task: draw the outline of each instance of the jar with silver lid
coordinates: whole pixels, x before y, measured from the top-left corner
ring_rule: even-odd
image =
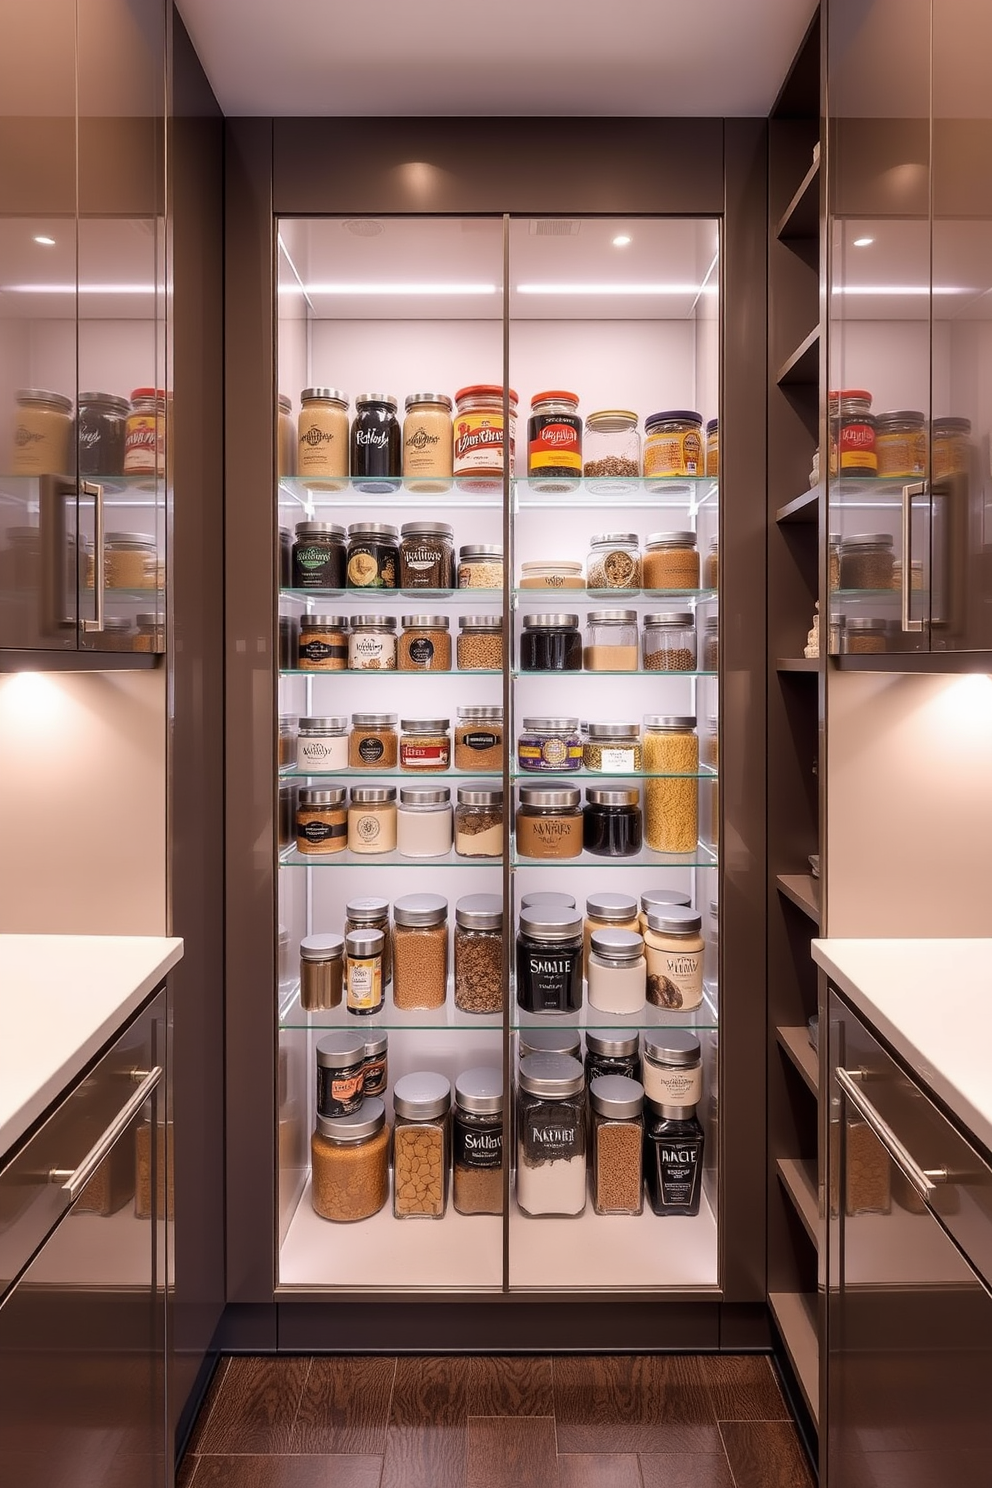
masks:
[[[638,590],[641,586],[641,560],[639,539],[636,533],[615,532],[592,535],[587,563],[587,590]]]
[[[449,591],[455,588],[453,529],[451,525],[438,521],[419,520],[402,524],[400,531],[399,557],[400,561],[400,588],[405,591]]]
[[[350,461],[352,484],[356,490],[373,494],[386,494],[400,488],[402,468],[402,444],[400,428],[396,415],[397,399],[393,394],[382,392],[363,392],[355,396],[356,413],[351,426]]]
[[[406,397],[403,433],[403,475],[407,490],[437,494],[450,488],[452,481],[453,446],[452,401],[447,394],[438,392],[413,392]]]
[[[136,618],[137,633],[134,640],[134,651],[156,653],[165,650],[165,615],[161,612],[137,612]]]
[[[587,787],[583,826],[585,850],[595,856],[612,858],[634,856],[641,850],[643,829],[639,787]]]
[[[582,1006],[582,916],[577,910],[538,905],[520,911],[516,947],[516,1002],[524,1012],[540,1014],[558,1014],[578,1012]]]
[[[643,565],[643,585],[646,590],[670,590],[682,591],[698,589],[700,581],[700,562],[695,533],[691,531],[670,531],[649,534],[646,541]]]
[[[454,940],[454,998],[456,1007],[465,1012],[476,1014],[493,1014],[502,1011],[503,921],[503,904],[500,894],[482,893],[463,896],[456,902]]]
[[[703,657],[702,671],[717,673],[719,666],[719,615],[708,615],[704,624]]]
[[[672,1011],[691,1011],[702,1004],[705,943],[701,931],[701,915],[692,909],[669,905],[655,905],[647,911],[644,943],[647,962],[647,1000],[650,1004]]]
[[[14,475],[68,474],[75,464],[71,448],[72,422],[72,401],[58,392],[39,389],[19,389],[16,394],[17,410],[9,468]]]
[[[585,1037],[586,1048],[585,1069],[587,1084],[602,1076],[621,1076],[640,1081],[641,1072],[639,1032],[614,1028],[587,1030]]]
[[[364,1095],[366,1099],[370,1097],[384,1097],[388,1086],[388,1033],[378,1030],[369,1030],[365,1036],[364,1085]]]
[[[525,717],[522,721],[522,729],[517,741],[517,762],[520,771],[557,774],[578,771],[583,763],[583,748],[577,718]]]
[[[586,1205],[586,1129],[583,1068],[578,1060],[565,1055],[531,1053],[519,1063],[516,1120],[517,1145],[516,1198],[522,1213],[532,1216],[578,1216]]]
[[[325,717],[300,717],[297,742],[299,767],[312,773],[335,772],[348,768],[348,717],[341,715],[333,715]]]
[[[589,1086],[592,1194],[594,1213],[601,1215],[640,1215],[643,1211],[644,1089],[637,1081],[621,1075],[599,1076]]]
[[[474,544],[462,546],[459,551],[459,559],[457,575],[457,588],[462,589],[502,589],[504,577],[503,547],[499,545]]]
[[[842,642],[842,649],[845,654],[883,654],[887,648],[887,621],[882,617],[848,616],[845,621]]]
[[[311,1199],[315,1212],[325,1219],[340,1222],[354,1222],[369,1218],[383,1208],[388,1199],[390,1131],[385,1119],[385,1103],[377,1096],[363,1101],[357,1110],[345,1116],[326,1118],[318,1115],[311,1141],[312,1186]]]
[[[427,718],[423,719],[400,719],[399,756],[400,768],[427,773],[447,771],[451,761],[450,718]]]
[[[599,410],[586,415],[583,471],[588,491],[610,495],[636,488],[641,471],[641,447],[637,414],[629,410]]]
[[[326,788],[302,787],[299,791],[296,813],[296,845],[298,853],[310,855],[323,855],[341,852],[347,845],[346,789],[342,787]]]
[[[502,1070],[494,1065],[464,1070],[455,1081],[453,1120],[453,1203],[456,1211],[463,1214],[501,1214],[503,1207],[503,1089]]]
[[[316,1110],[319,1117],[332,1118],[350,1114],[358,1110],[362,1104],[364,1084],[365,1039],[362,1032],[348,1030],[326,1034],[316,1042]]]
[[[583,974],[588,978],[591,935],[601,929],[619,929],[633,932],[641,936],[642,932],[639,922],[637,901],[630,894],[600,891],[587,896],[583,932]]]
[[[582,824],[581,791],[576,787],[521,785],[518,792],[519,803],[516,818],[516,849],[518,857],[551,860],[575,859],[582,853]]]
[[[533,1054],[556,1054],[579,1060],[581,1053],[581,1042],[579,1033],[573,1026],[550,1027],[527,1027],[519,1029],[517,1036],[519,1062]]]
[[[638,1013],[644,1008],[647,970],[642,937],[635,931],[609,926],[591,931],[588,967],[588,999],[591,1006],[602,1012],[623,1015]]]
[[[428,1070],[403,1075],[394,1085],[393,1100],[395,1119],[394,1142],[394,1186],[393,1213],[396,1218],[442,1219],[446,1208],[449,1186],[451,1118],[451,1085],[443,1075]]]
[[[489,671],[502,669],[503,661],[502,621],[499,615],[463,615],[458,620],[459,632],[456,645],[456,657],[459,670]]]
[[[302,390],[297,432],[296,470],[304,485],[311,488],[329,491],[341,490],[348,485],[349,455],[348,395],[338,389],[327,387],[315,387]]]
[[[628,774],[641,772],[642,764],[642,750],[639,725],[633,722],[601,723],[589,722],[582,750],[582,764],[586,769],[615,774]]]
[[[526,893],[520,898],[520,906],[521,910],[540,905],[571,909],[576,908],[576,901],[575,896],[561,891],[540,890]]]
[[[396,899],[393,906],[393,1003],[398,1010],[433,1010],[444,1006],[447,993],[448,959],[448,902],[443,896],[435,893],[411,893]]]
[[[522,617],[522,627],[519,642],[520,670],[525,671],[581,671],[583,666],[583,648],[578,615],[574,613],[553,612],[526,614]]]
[[[346,576],[348,589],[397,589],[399,568],[398,532],[396,527],[385,523],[362,522],[349,525]]]
[[[111,589],[155,589],[158,578],[158,546],[155,537],[143,533],[121,532],[108,532],[106,536],[105,567],[106,588]]]
[[[387,900],[378,896],[363,896],[347,901],[345,912],[346,917],[343,929],[345,936],[355,931],[377,930],[383,934],[382,961],[382,979],[384,987],[392,981],[392,962],[389,932],[389,904]]]
[[[309,521],[296,524],[295,539],[292,548],[292,587],[305,590],[338,591],[344,590],[346,582],[346,549],[347,539],[344,527],[330,522]]]
[[[462,857],[499,859],[503,853],[504,825],[503,790],[501,785],[490,785],[484,780],[458,787],[455,814],[455,853]]]
[[[425,859],[442,856],[451,851],[453,839],[453,818],[450,787],[418,785],[400,787],[397,817],[397,850],[402,856]]]
[[[638,665],[638,632],[636,611],[624,609],[590,611],[586,618],[585,642],[583,652],[584,669],[590,671],[636,672]]]
[[[699,1038],[688,1029],[660,1027],[646,1030],[643,1036],[643,1081],[646,1097],[658,1105],[680,1108],[695,1107],[702,1098],[701,1046]]]
[[[887,533],[865,533],[843,538],[840,550],[840,588],[847,590],[882,590],[891,589],[893,584],[894,544],[892,535]]]
[[[296,657],[289,665],[308,672],[343,671],[348,667],[348,616],[318,613],[307,613],[300,617]],[[280,629],[284,619],[292,617],[280,617]]]
[[[648,614],[644,616],[643,647],[643,664],[646,671],[693,672],[696,668],[696,635],[695,618],[692,611],[668,611]]]
[[[504,737],[503,708],[498,706],[472,705],[458,707],[454,739],[454,764],[457,769],[500,771],[503,765]]]
[[[368,928],[345,932],[345,971],[347,1013],[361,1017],[371,1016],[381,1011],[384,1004],[385,979],[383,975],[384,948],[388,938],[379,930]]]
[[[402,629],[397,651],[397,663],[399,671],[448,671],[451,667],[451,640],[449,632],[450,621],[446,615],[411,614],[401,616]]]
[[[689,894],[679,890],[655,888],[643,891],[640,898],[639,931],[643,934],[647,927],[647,914],[659,908],[663,910],[667,905],[682,908],[691,908],[692,900]]]
[[[347,817],[347,845],[350,851],[359,855],[381,854],[395,851],[397,844],[397,789],[392,786],[356,786],[351,789]]]
[[[76,427],[78,472],[79,476],[117,476],[123,471],[127,419],[130,406],[127,399],[109,393],[96,391],[78,393]]]
[[[348,666],[354,670],[396,671],[397,666],[396,620],[394,616],[361,614],[354,617],[348,639]]]
[[[339,1007],[342,1001],[344,939],[338,934],[318,934],[306,937],[300,941],[300,1007],[307,1011],[323,1011]]]

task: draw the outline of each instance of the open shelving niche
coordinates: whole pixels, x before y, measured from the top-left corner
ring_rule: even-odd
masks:
[[[275,1008],[279,1031],[278,1178],[280,1237],[277,1286],[288,1291],[647,1291],[716,1295],[719,1284],[717,1240],[719,1048],[717,799],[716,771],[700,765],[700,846],[693,854],[665,855],[646,848],[634,858],[549,862],[518,858],[510,826],[517,780],[552,778],[518,773],[512,748],[522,716],[550,711],[611,720],[654,712],[695,713],[702,733],[719,712],[719,677],[713,673],[522,673],[512,668],[521,614],[541,610],[585,612],[592,608],[694,609],[701,638],[704,615],[717,613],[717,591],[522,591],[514,585],[522,560],[548,556],[584,558],[593,532],[695,530],[702,559],[720,527],[717,480],[578,482],[561,494],[537,490],[526,480],[526,421],[532,392],[565,381],[581,394],[580,410],[630,406],[643,416],[663,407],[698,407],[707,419],[717,412],[719,377],[718,222],[639,219],[638,258],[622,260],[609,243],[618,226],[602,220],[584,222],[577,242],[535,241],[525,220],[508,222],[510,285],[531,279],[673,281],[666,298],[556,295],[543,300],[510,290],[505,367],[503,307],[499,292],[479,301],[334,297],[306,287],[339,279],[390,278],[388,267],[356,266],[341,221],[313,219],[280,224],[279,387],[298,402],[298,388],[315,385],[400,388],[419,387],[454,389],[476,379],[511,385],[520,392],[515,465],[501,492],[451,489],[429,496],[404,488],[374,497],[352,489],[316,492],[291,476],[277,482],[279,526],[310,518],[340,522],[438,517],[454,525],[456,541],[507,544],[505,591],[456,590],[439,595],[281,592],[280,612],[434,611],[449,614],[503,612],[506,672],[313,674],[287,668],[279,676],[279,712],[298,715],[382,709],[404,716],[451,716],[464,703],[502,704],[506,711],[506,860],[360,858],[344,853],[318,863],[289,850],[278,857],[278,924],[286,929]],[[596,1216],[590,1202],[579,1220],[529,1218],[515,1207],[511,1174],[507,1216],[460,1216],[450,1204],[441,1223],[394,1221],[390,1204],[371,1220],[336,1226],[313,1213],[309,1189],[309,1138],[314,1122],[314,1043],[327,1028],[357,1024],[342,1008],[322,1015],[300,1011],[297,948],[302,935],[341,928],[345,901],[356,893],[400,894],[425,888],[446,895],[452,925],[455,901],[465,892],[502,892],[508,952],[504,1015],[475,1017],[447,1005],[436,1013],[399,1013],[388,998],[382,1013],[362,1023],[390,1031],[390,1086],[403,1072],[433,1067],[450,1077],[479,1063],[515,1065],[515,1032],[523,1025],[644,1028],[666,1023],[694,1028],[703,1046],[706,1168],[700,1214],[693,1218]],[[686,889],[701,912],[707,942],[704,1004],[685,1015],[649,1007],[633,1018],[608,1018],[587,1006],[572,1019],[538,1020],[515,1006],[512,951],[517,903],[528,889],[553,886],[574,893],[581,911],[587,893],[603,887],[636,894],[653,885]],[[503,220],[390,219],[387,229],[405,280],[428,252],[431,273],[502,284]],[[410,780],[411,772],[341,772],[331,777],[290,770],[279,779]],[[619,783],[623,777],[583,771],[569,781]],[[473,773],[453,770],[431,777],[455,786]],[[512,1165],[510,1099],[503,1131]]]

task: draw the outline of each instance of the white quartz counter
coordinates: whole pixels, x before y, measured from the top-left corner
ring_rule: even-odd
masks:
[[[52,1101],[56,1099],[183,955],[182,940],[160,937],[0,935],[0,1160]]]
[[[826,939],[812,940],[812,956],[854,1006],[961,1122],[987,1148],[992,1149],[992,939]]]

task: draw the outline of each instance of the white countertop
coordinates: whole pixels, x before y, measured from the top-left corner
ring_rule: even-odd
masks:
[[[0,1158],[60,1094],[183,955],[181,939],[159,937],[0,935]]]
[[[992,1151],[992,939],[826,939],[812,940],[812,956],[845,995],[921,1079],[978,1140]]]

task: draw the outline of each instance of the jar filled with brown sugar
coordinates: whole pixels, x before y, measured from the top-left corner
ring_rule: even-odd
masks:
[[[348,743],[348,763],[351,768],[370,770],[396,769],[398,760],[397,715],[384,713],[357,713],[352,715],[352,727]]]
[[[702,567],[702,587],[716,590],[719,586],[719,539],[715,537],[710,541]]]
[[[143,533],[111,532],[106,535],[105,565],[106,585],[107,589],[154,589],[158,581],[158,550],[156,538]]]
[[[329,672],[346,670],[348,663],[348,620],[347,616],[323,614],[305,614],[299,618],[298,664],[300,671]]]
[[[639,1215],[643,1212],[644,1089],[639,1082],[623,1075],[606,1075],[592,1079],[589,1089],[592,1189],[594,1213],[599,1214]]]
[[[719,615],[709,615],[704,622],[703,653],[703,661],[702,670],[709,672],[717,672],[719,667]]]
[[[455,814],[455,830],[454,849],[457,855],[465,857],[498,859],[502,856],[504,832],[503,811],[503,790],[501,785],[491,785],[484,780],[458,787]]]
[[[496,771],[502,769],[504,750],[504,717],[502,707],[478,705],[458,707],[454,739],[454,762],[457,769],[477,771]]]
[[[452,651],[448,617],[443,615],[410,614],[402,616],[402,632],[397,647],[397,663],[399,671],[447,671],[451,669]]]
[[[452,1201],[456,1211],[462,1214],[501,1214],[503,1209],[503,1093],[502,1070],[494,1065],[464,1070],[455,1081],[452,1131],[453,1165]]]
[[[451,591],[455,586],[453,527],[443,522],[421,520],[402,524],[399,551],[400,573],[399,587],[405,591]]]
[[[587,614],[583,654],[583,664],[586,671],[635,672],[638,665],[638,635],[636,611],[625,609],[592,610]]]
[[[887,625],[884,618],[872,617],[854,617],[848,616],[844,628],[843,649],[846,654],[859,655],[881,654],[887,650]]]
[[[399,755],[400,768],[425,773],[446,771],[450,766],[451,759],[450,720],[445,718],[426,719],[403,719],[400,724]]]
[[[445,897],[432,893],[416,893],[401,896],[393,904],[393,1003],[398,1010],[437,1009],[446,1005],[448,962],[448,906]]]
[[[451,1087],[446,1077],[430,1070],[406,1074],[394,1083],[393,1098],[395,1120],[393,1213],[396,1218],[442,1219],[447,1205],[450,1169],[451,1117]]]
[[[302,787],[300,791],[296,811],[296,846],[299,853],[309,855],[327,855],[343,851],[348,844],[346,789],[342,787],[322,788]]]
[[[502,618],[497,615],[464,615],[459,618],[459,631],[456,650],[458,670],[497,671],[503,668]]]
[[[519,787],[516,823],[516,847],[518,856],[533,859],[557,860],[578,858],[581,854],[583,843],[583,819],[580,790],[575,787],[558,787],[539,785],[523,785]]]
[[[700,586],[700,563],[695,534],[690,531],[672,531],[651,534],[647,537],[642,567],[643,587],[647,590],[694,590]]]
[[[383,1208],[389,1196],[389,1163],[390,1131],[385,1119],[385,1106],[382,1098],[370,1097],[350,1114],[332,1118],[318,1116],[311,1142],[312,1185],[311,1198],[315,1212],[323,1218],[344,1223],[367,1219]]]

